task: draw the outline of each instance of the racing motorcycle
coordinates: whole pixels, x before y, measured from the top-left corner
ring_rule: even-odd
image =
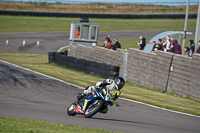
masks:
[[[76,114],[80,114],[84,115],[85,118],[89,118],[93,116],[97,113],[100,112],[105,113],[102,111],[108,108],[108,105],[112,104],[111,103],[110,99],[110,94],[111,94],[106,87],[100,87],[100,88],[90,93],[89,93],[81,99],[78,100],[78,99],[68,107],[67,112],[68,115],[71,116],[75,116]],[[82,94],[80,92],[77,97]]]

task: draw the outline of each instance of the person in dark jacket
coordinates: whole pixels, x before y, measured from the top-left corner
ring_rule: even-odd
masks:
[[[193,54],[195,50],[195,45],[193,40],[189,40],[190,48],[190,50],[188,54],[188,57],[192,57]]]
[[[180,44],[177,43],[177,40],[173,40],[172,43],[172,45],[170,49],[168,50],[171,52],[177,54],[181,54],[182,52]]]
[[[153,48],[152,53],[157,53],[158,50],[162,50],[162,43],[161,46],[158,42],[158,45],[154,40],[153,43]]]
[[[200,54],[200,39],[198,42],[199,47],[197,49],[196,53],[199,54]]]
[[[113,41],[114,45],[113,46],[113,50],[115,50],[115,52],[117,48],[121,48],[121,45],[117,39],[114,39]]]
[[[106,48],[111,49],[113,48],[113,47],[112,43],[109,37],[106,37],[105,39],[108,43],[108,47]]]
[[[141,34],[139,38],[140,40],[140,44],[138,41],[138,44],[137,42],[138,46],[140,46],[140,50],[143,50],[146,45],[146,40],[144,36],[142,35]]]

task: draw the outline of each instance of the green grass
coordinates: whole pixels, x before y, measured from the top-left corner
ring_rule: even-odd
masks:
[[[70,27],[71,21],[78,21],[81,19],[79,18],[70,18],[48,17],[40,17],[18,16],[8,16],[0,15],[0,33],[19,32],[65,32],[70,30]],[[90,22],[92,23],[96,23],[100,24],[100,26],[99,30],[102,31],[153,31],[157,31],[178,30],[183,30],[184,28],[184,19],[92,19],[91,17]],[[186,30],[195,30],[196,24],[196,19],[189,19],[188,22],[188,29]]]
[[[0,132],[3,133],[23,133],[21,132],[28,133],[67,133],[65,132],[70,133],[78,132],[85,133],[91,132],[94,133],[115,133],[113,132],[104,130],[97,128],[90,128],[77,126],[60,124],[56,123],[45,122],[43,121],[31,120],[15,118],[5,117],[0,117]]]
[[[0,51],[0,59],[28,68],[48,75],[58,78],[63,80],[80,86],[85,87],[89,85],[95,85],[97,81],[102,81],[103,79],[99,77],[88,75],[84,73],[71,70],[67,69],[63,67],[56,66],[55,64],[48,64],[48,59],[47,55],[28,54],[24,53],[6,52]],[[142,87],[136,85],[128,82],[126,82],[126,86],[122,89],[122,93],[121,97],[139,101],[160,107],[192,114],[200,116],[200,101],[192,99],[187,97],[183,97],[173,94],[168,93],[164,93],[159,90],[154,89],[150,88]]]

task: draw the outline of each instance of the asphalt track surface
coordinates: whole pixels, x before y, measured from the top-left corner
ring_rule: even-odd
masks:
[[[60,48],[69,44],[69,32],[51,32],[47,33],[0,33],[0,50],[3,51],[23,52],[27,53],[44,54],[48,54],[48,52],[54,52],[58,50]],[[99,32],[98,39],[99,41],[103,41],[107,35],[110,35],[111,39],[120,39],[118,40],[125,39],[134,39],[138,38],[141,34],[145,36],[147,38],[151,38],[156,35],[164,31],[110,31],[108,32]],[[22,47],[23,40],[27,41],[26,42],[26,46],[24,47]],[[40,45],[38,48],[36,45],[38,39],[40,41]],[[7,38],[9,41],[9,46],[6,46],[6,42]],[[193,37],[194,35],[194,30],[193,32]]]
[[[108,114],[101,114],[99,113],[92,117],[87,119],[80,115],[72,116],[68,116],[65,112],[66,108],[74,101],[77,94],[83,91],[76,87],[71,85],[66,84],[61,82],[26,70],[4,63],[0,61],[0,116],[13,117],[19,118],[40,120],[50,122],[72,125],[85,126],[85,127],[100,128],[107,130],[134,133],[200,133],[200,118],[175,113],[168,111],[158,109],[147,106],[140,104],[119,99],[117,101],[119,105],[118,107],[114,106],[109,108]]]

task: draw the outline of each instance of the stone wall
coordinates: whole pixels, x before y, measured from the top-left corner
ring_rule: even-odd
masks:
[[[128,51],[127,76],[127,81],[129,81],[138,85],[157,89],[166,90],[166,87],[169,74],[170,65],[173,54],[161,52],[156,53],[158,54],[150,53],[146,52],[135,49],[130,48]]]
[[[192,97],[196,99],[200,99],[200,55],[196,54],[191,58],[185,56],[168,53],[162,51],[158,51],[157,54],[153,53],[146,52],[133,48],[129,48],[128,52],[126,72],[126,80],[132,83],[142,86],[159,89],[164,91],[171,92],[184,96],[188,96]],[[68,55],[78,58],[94,61],[101,63],[104,63],[120,67],[120,76],[122,76],[125,71],[124,60],[125,51],[121,49],[117,49],[117,51],[109,50],[104,48],[98,47],[87,47],[80,45],[74,46],[70,45]]]
[[[191,80],[190,83],[189,96],[194,98],[196,99],[200,99],[200,55],[198,54],[194,54],[192,58],[191,70],[190,77]]]
[[[178,55],[174,55],[172,63],[172,68],[170,74],[169,82],[167,90],[168,92],[172,92],[181,95],[185,95],[185,96],[189,94],[190,84],[190,80],[191,68],[192,58],[186,56]]]
[[[81,45],[70,45],[69,47],[68,56],[76,57],[76,58],[89,60],[94,61],[100,63],[104,63],[109,64],[115,66],[119,66],[120,68],[119,76],[120,75],[122,75],[123,71],[123,64],[124,54],[125,50],[121,49],[117,49],[117,51],[107,49],[100,47],[88,47]]]

